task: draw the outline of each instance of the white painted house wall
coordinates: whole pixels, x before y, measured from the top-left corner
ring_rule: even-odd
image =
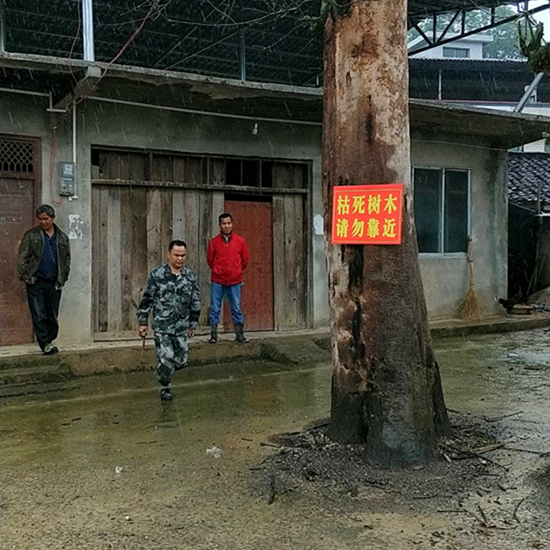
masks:
[[[493,41],[492,35],[479,34],[470,37],[462,38],[458,38],[446,44],[435,47],[415,54],[414,51],[426,45],[426,42],[422,36],[420,36],[408,43],[408,48],[410,57],[419,58],[425,58],[436,59],[449,57],[444,50],[447,48],[458,48],[468,50],[468,55],[463,59],[484,59],[483,51],[484,45]],[[459,35],[455,33],[447,33],[444,39],[451,39]]]

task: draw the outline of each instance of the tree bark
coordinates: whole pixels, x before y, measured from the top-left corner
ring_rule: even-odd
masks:
[[[323,184],[326,236],[331,235],[333,186],[338,185],[403,183],[405,187],[402,245],[333,245],[327,240],[333,365],[331,418],[327,435],[341,443],[366,443],[366,457],[375,463],[386,466],[403,466],[426,462],[432,457],[438,436],[450,430],[442,392],[438,366],[434,358],[419,265],[410,180],[410,148],[408,102],[408,61],[406,45],[406,0],[366,0],[350,3],[348,13],[327,21],[325,27],[323,163]]]

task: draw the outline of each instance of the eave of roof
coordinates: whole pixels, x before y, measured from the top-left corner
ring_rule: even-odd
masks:
[[[408,5],[408,9],[409,17],[416,19],[420,19],[428,17],[432,15],[455,11],[463,9],[468,11],[485,7],[487,8],[510,4],[510,2],[505,0],[488,0],[477,2],[470,0],[409,0]]]
[[[0,67],[44,71],[51,74],[67,74],[71,75],[79,71],[83,71],[90,66],[98,67],[107,74],[109,78],[127,79],[157,86],[165,84],[185,84],[203,89],[210,87],[215,89],[222,88],[229,88],[240,97],[269,94],[273,93],[278,94],[282,93],[305,98],[316,98],[322,96],[322,89],[318,88],[287,85],[283,84],[255,82],[201,75],[197,74],[99,62],[92,62],[58,57],[0,52]]]
[[[426,57],[419,57],[409,56],[409,63],[420,65],[454,67],[461,68],[461,66],[468,66],[473,68],[480,66],[494,65],[500,68],[504,66],[515,67],[525,67],[527,70],[532,71],[527,64],[525,59],[483,58],[479,59],[463,58]]]
[[[185,73],[102,63],[93,63],[107,73],[93,91],[92,96],[108,99],[116,99],[148,103],[160,108],[182,107],[182,101],[198,110],[247,116],[260,116],[322,124],[322,89],[242,81]],[[410,118],[412,130],[427,137],[445,135],[466,141],[469,136],[476,136],[498,148],[507,149],[540,139],[543,131],[550,132],[550,117],[450,104],[429,100],[410,99]],[[88,62],[22,54],[0,53],[0,67],[46,73],[53,77],[57,75],[68,80],[75,72],[82,71],[91,64]],[[39,90],[41,79],[36,77],[32,82],[37,91],[49,92],[45,89]]]
[[[447,104],[436,101],[410,99],[410,110],[411,128],[425,136],[444,135],[449,135],[464,139],[469,136],[476,136],[487,141],[494,147],[502,149],[508,149],[541,139],[543,132],[550,132],[550,117],[505,111],[493,109]]]

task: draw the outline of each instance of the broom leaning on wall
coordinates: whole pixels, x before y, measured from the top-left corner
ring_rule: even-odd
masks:
[[[459,305],[457,310],[458,318],[466,320],[481,320],[483,317],[483,313],[480,301],[475,289],[474,269],[473,252],[473,242],[471,236],[468,239],[468,255],[469,277],[469,286],[468,291],[465,297]]]

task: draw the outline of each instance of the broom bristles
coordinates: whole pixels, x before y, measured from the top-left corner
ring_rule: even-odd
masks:
[[[466,320],[481,320],[483,317],[483,313],[480,300],[473,285],[471,285],[465,297],[458,307],[458,318]]]
[[[482,319],[484,315],[480,300],[475,290],[474,274],[473,245],[472,237],[468,236],[468,249],[467,253],[469,277],[469,288],[465,297],[458,307],[457,312],[459,318],[465,320],[478,321]]]

